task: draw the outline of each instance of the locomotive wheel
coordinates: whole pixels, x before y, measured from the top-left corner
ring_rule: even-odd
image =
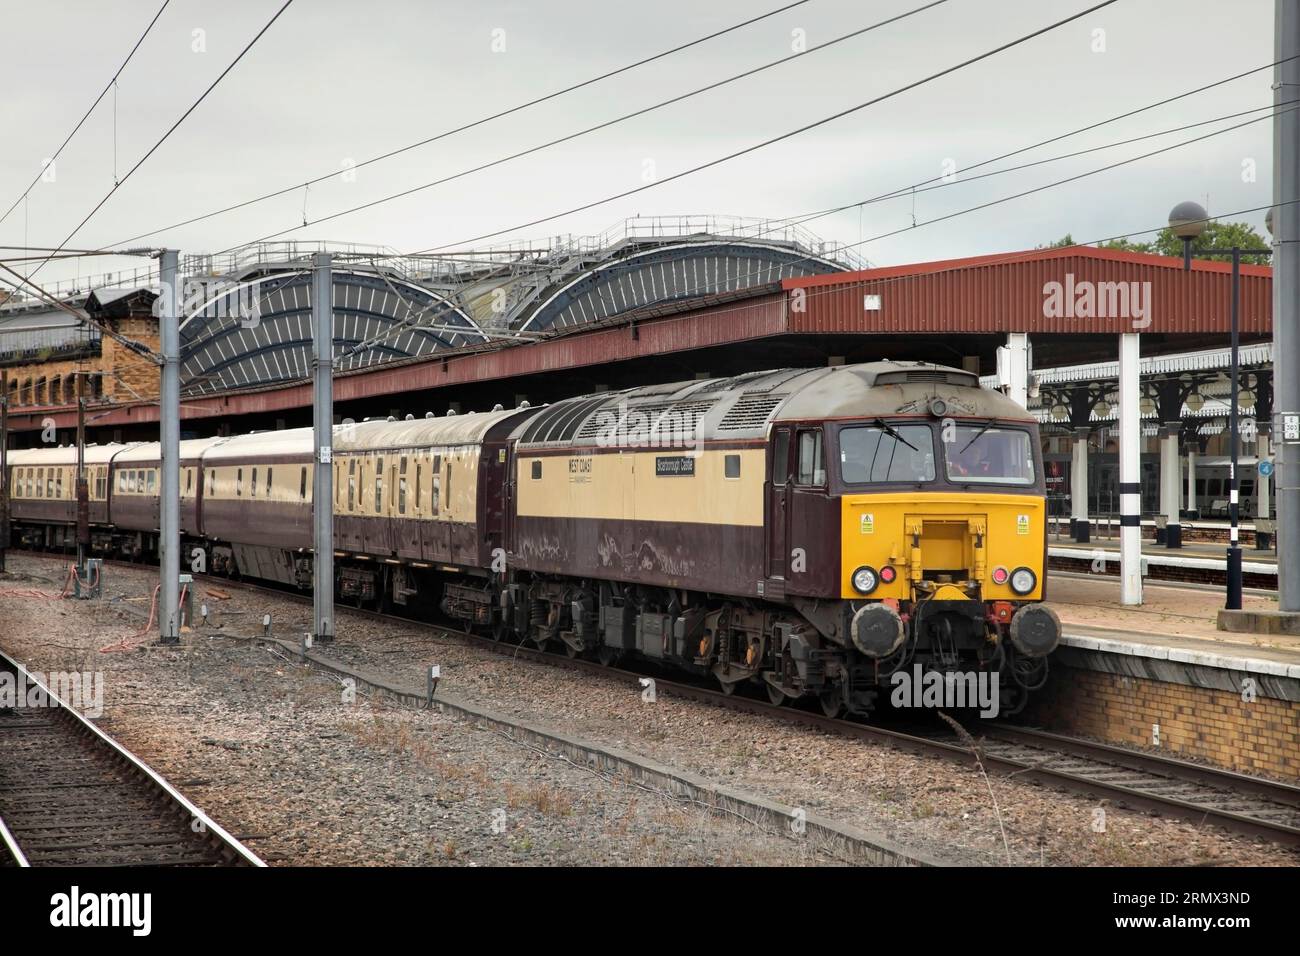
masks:
[[[736,682],[720,681],[719,682],[721,692],[727,696],[731,696],[735,693],[736,687]]]
[[[601,666],[608,667],[612,665],[618,658],[618,653],[616,649],[608,646],[601,646],[597,652],[597,660]]]
[[[566,655],[569,659],[576,659],[581,653],[578,649],[574,647],[566,641],[567,642],[563,642]]]
[[[782,706],[788,699],[786,694],[776,686],[768,682],[766,686],[768,699],[775,706]]]
[[[503,619],[498,619],[493,624],[491,630],[491,636],[494,641],[499,642],[504,642],[509,637],[511,632],[507,622]]]
[[[822,692],[819,696],[819,702],[825,716],[834,719],[839,717],[843,713],[844,707],[842,696],[838,688],[830,688]]]

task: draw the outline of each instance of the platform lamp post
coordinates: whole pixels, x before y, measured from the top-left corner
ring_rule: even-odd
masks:
[[[1229,508],[1230,524],[1230,539],[1227,551],[1226,610],[1242,609],[1242,555],[1239,539],[1239,487],[1238,466],[1239,444],[1239,342],[1240,264],[1242,255],[1272,255],[1273,249],[1249,249],[1234,245],[1228,249],[1197,249],[1198,256],[1226,256],[1231,258],[1232,268],[1231,291],[1231,345],[1230,374],[1231,390],[1229,420],[1230,440]],[[1175,235],[1182,240],[1184,255],[1184,271],[1191,271],[1192,242],[1203,233],[1208,220],[1208,212],[1197,203],[1189,201],[1178,204],[1170,213],[1169,224]]]

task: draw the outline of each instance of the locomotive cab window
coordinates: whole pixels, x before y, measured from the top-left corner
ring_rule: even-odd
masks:
[[[873,483],[913,483],[932,482],[935,478],[933,435],[929,426],[917,424],[879,425],[845,427],[839,431],[839,450],[841,478],[846,484]]]
[[[806,486],[819,486],[825,484],[826,476],[824,460],[822,431],[818,429],[798,432],[798,460],[797,483]]]
[[[990,423],[983,425],[964,425],[955,429],[955,441],[946,444],[947,474],[950,481],[957,483],[983,483],[1017,485],[1032,485],[1035,479],[1031,435],[1023,430],[995,427]]]
[[[790,434],[787,429],[781,429],[777,431],[773,447],[773,454],[771,466],[771,477],[773,485],[783,485],[787,483],[789,478],[789,442]]]

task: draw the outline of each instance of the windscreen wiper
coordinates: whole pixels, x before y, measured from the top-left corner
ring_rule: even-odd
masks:
[[[972,437],[960,451],[959,454],[962,454],[995,423],[991,419]]]
[[[877,418],[875,422],[884,432],[897,441],[901,442],[906,445],[914,451],[919,453],[919,449],[901,435],[898,431],[888,424],[881,418]]]

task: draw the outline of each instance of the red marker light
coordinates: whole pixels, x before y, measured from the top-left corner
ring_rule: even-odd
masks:
[[[888,584],[893,582],[896,577],[896,570],[891,566],[885,566],[880,569],[879,575],[881,582]]]
[[[1009,577],[1009,573],[1005,567],[996,567],[992,572],[991,576],[994,583],[998,585],[1003,585],[1007,583]]]

